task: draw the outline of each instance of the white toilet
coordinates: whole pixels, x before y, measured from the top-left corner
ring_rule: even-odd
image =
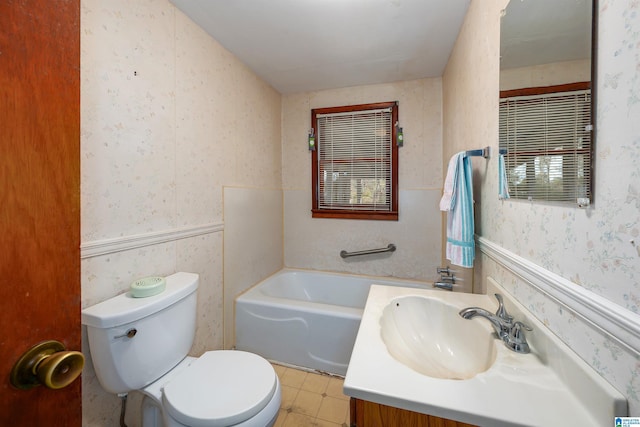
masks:
[[[281,402],[281,390],[279,380],[271,364],[260,356],[247,352],[226,350],[205,352],[200,358],[186,357],[194,340],[196,317],[196,291],[198,284],[198,274],[180,272],[166,277],[166,289],[159,294],[143,298],[135,298],[128,292],[82,310],[82,322],[87,328],[91,357],[99,382],[105,390],[121,395],[136,390],[145,394],[142,411],[144,427],[160,426],[271,427],[275,422]]]

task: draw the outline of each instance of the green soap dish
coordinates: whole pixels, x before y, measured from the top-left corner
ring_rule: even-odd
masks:
[[[166,281],[164,277],[153,276],[155,277],[148,277],[137,280],[133,282],[130,286],[131,293],[134,298],[140,298],[153,296],[158,294],[164,291],[166,286]]]

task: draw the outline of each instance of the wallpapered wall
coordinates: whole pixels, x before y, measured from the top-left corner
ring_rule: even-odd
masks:
[[[411,176],[401,176],[401,188],[415,206],[408,209],[416,216],[437,203],[444,159],[459,150],[490,144],[497,148],[497,102],[500,11],[508,0],[473,2],[442,81],[441,94],[438,79],[287,97],[281,108],[281,97],[165,0],[143,2],[82,0],[82,243],[223,221],[223,186],[274,191],[284,187],[285,257],[292,266],[345,270],[330,257],[343,246],[333,247],[321,258],[295,250],[295,233],[307,226],[297,215],[310,209],[308,159],[304,144],[311,107],[397,99],[401,101],[407,144],[404,151]],[[497,200],[496,161],[474,162],[479,235],[618,304],[621,310],[639,311],[640,229],[640,128],[640,78],[640,26],[637,2],[601,0],[596,197],[594,207],[584,210]],[[82,299],[84,307],[124,291],[132,279],[150,274],[167,274],[179,269],[201,273],[198,337],[194,353],[222,346],[222,232],[86,259],[82,263]],[[495,277],[629,399],[631,414],[640,415],[640,363],[637,355],[590,327],[484,255],[476,263],[485,274]],[[101,390],[89,363],[83,377],[83,425],[118,425],[119,400]],[[268,256],[265,269],[280,267],[284,255],[278,250],[255,255]],[[428,256],[427,267],[414,274],[427,277],[440,256]],[[240,189],[227,200],[246,201],[247,192]],[[439,221],[421,223],[425,231],[441,228]],[[137,414],[131,411],[126,422],[131,426],[139,425]],[[251,247],[264,248],[271,243],[265,241]],[[347,243],[377,243],[362,239]],[[346,269],[359,271],[352,263]]]
[[[498,129],[497,98],[499,91],[498,75],[499,67],[500,12],[509,0],[490,0],[492,1],[471,2],[461,29],[443,75],[443,158],[446,165],[452,156],[460,151],[483,148],[489,145],[497,145]],[[472,157],[472,163],[475,170],[485,172],[491,166],[491,162],[479,157]],[[474,269],[464,269],[456,266],[457,276],[462,275],[467,282],[474,282]],[[477,202],[481,193],[479,189],[480,180],[474,179],[474,196]],[[476,205],[475,214],[478,218],[481,214]],[[446,226],[442,238],[446,240]]]
[[[292,267],[428,280],[436,279],[436,268],[440,263],[440,249],[441,217],[438,211],[438,202],[441,196],[442,168],[442,87],[440,78],[432,78],[386,84],[373,85],[295,94],[283,97],[283,163],[282,178],[284,198],[284,235],[285,266]],[[311,109],[316,108],[369,103],[399,101],[399,123],[404,129],[405,145],[399,149],[399,221],[371,221],[311,218],[311,157],[306,143],[307,133],[311,125]],[[341,250],[353,251],[384,247],[390,243],[396,244],[397,252],[379,256],[342,259],[339,255]]]
[[[549,64],[543,64],[520,68],[504,69],[500,69],[500,90],[507,90],[531,87],[546,86],[578,82],[589,81],[591,73],[591,61],[587,59],[581,60],[567,61]]]
[[[495,193],[489,185],[483,187],[482,235],[515,253],[533,261],[545,268],[587,288],[636,313],[640,312],[640,146],[640,78],[640,5],[636,2],[600,1],[600,21],[597,96],[597,113],[595,203],[588,209],[511,201],[501,202],[485,195]]]
[[[282,235],[280,127],[281,96],[166,0],[131,1],[125,0],[83,0],[81,22],[81,152],[82,244],[86,245],[107,240],[126,240],[137,236],[218,224],[214,231],[192,237],[96,256],[85,257],[82,261],[82,306],[86,307],[125,291],[134,279],[151,275],[167,275],[179,270],[199,273],[196,341],[191,353],[197,356],[206,350],[223,348],[223,186],[248,187],[258,196],[275,188],[275,204],[260,206],[264,218],[278,217],[267,233],[254,235],[251,243],[244,246],[243,259],[261,276],[248,279],[252,282],[282,267],[282,251],[263,251],[273,245],[272,234]],[[120,400],[101,389],[89,359],[83,374],[83,426],[119,425]],[[130,396],[126,422],[131,427],[139,426],[139,392]],[[224,246],[244,236],[224,231]],[[231,229],[244,230],[246,225],[237,219]],[[83,352],[89,354],[85,335]]]
[[[477,234],[505,249],[571,281],[617,304],[619,309],[638,314],[640,306],[640,180],[640,85],[640,3],[602,0],[599,6],[599,45],[597,93],[596,194],[594,204],[587,209],[517,201],[499,201],[497,197],[497,162],[495,158],[485,166],[475,168]],[[640,416],[640,356],[541,293],[488,256],[482,255],[477,265],[483,277],[491,276],[504,286],[613,385],[628,398],[631,415]],[[466,22],[443,80],[446,103],[449,88],[470,76],[464,67],[471,61],[495,61],[495,74],[486,74],[487,85],[498,88],[497,58],[500,42],[490,30],[485,37],[471,37],[465,32],[472,27]],[[477,113],[496,128],[479,134],[497,149],[497,94],[486,97],[476,93]],[[506,5],[506,1],[489,2],[479,11],[477,1],[472,3],[467,19],[474,22],[484,21],[487,10],[495,19]],[[453,118],[460,117],[459,112],[445,106],[445,119],[449,110]],[[481,113],[488,103],[494,105],[489,113]],[[462,120],[463,126],[468,129],[474,123]]]

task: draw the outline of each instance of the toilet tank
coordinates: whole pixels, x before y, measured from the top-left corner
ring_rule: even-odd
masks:
[[[166,277],[166,289],[158,295],[142,298],[134,298],[129,291],[82,310],[82,324],[86,325],[91,358],[99,381],[103,388],[112,393],[125,393],[142,388],[158,379],[173,368],[188,354],[194,339],[196,319],[196,293],[199,277],[193,273],[180,272]]]

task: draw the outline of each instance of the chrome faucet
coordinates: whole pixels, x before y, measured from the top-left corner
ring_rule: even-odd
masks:
[[[439,281],[437,281],[433,283],[433,287],[437,288],[451,291],[453,290],[453,286],[455,283],[455,275],[447,276],[442,275]]]
[[[449,266],[445,267],[437,267],[437,274],[446,275],[446,276],[450,276],[452,273]]]
[[[440,274],[440,280],[433,283],[433,287],[450,291],[452,291],[455,283],[455,275],[448,266],[444,268],[442,267],[437,267],[437,273]]]
[[[519,353],[529,353],[530,349],[522,329],[532,331],[530,327],[519,321],[514,322],[512,316],[508,314],[504,306],[503,299],[501,295],[496,292],[495,296],[498,301],[499,305],[495,315],[484,309],[479,307],[469,307],[464,309],[459,312],[460,316],[466,319],[471,319],[477,316],[487,319],[492,325],[497,335],[509,349]]]

